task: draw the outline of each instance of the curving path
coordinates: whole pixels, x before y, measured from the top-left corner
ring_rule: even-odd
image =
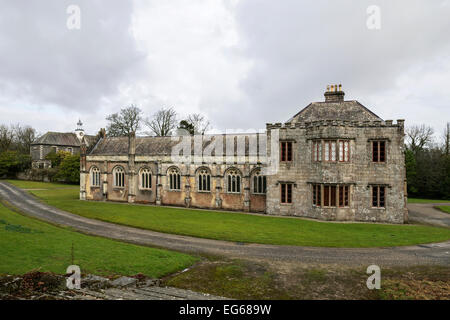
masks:
[[[450,266],[450,241],[435,244],[385,248],[331,248],[287,246],[252,244],[245,244],[168,234],[135,228],[86,218],[57,209],[41,202],[29,193],[4,182],[0,182],[0,198],[16,208],[26,215],[60,225],[69,226],[76,230],[87,234],[100,236],[137,244],[165,248],[190,253],[214,255],[241,258],[326,264],[357,265],[365,265],[376,264],[380,266],[391,265],[401,265],[405,266],[431,264]]]
[[[434,206],[450,206],[450,203],[411,203],[407,205],[409,213],[409,221],[414,222],[442,227],[450,228],[450,214],[446,213],[434,208]]]

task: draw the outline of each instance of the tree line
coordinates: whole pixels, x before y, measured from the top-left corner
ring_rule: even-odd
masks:
[[[432,127],[424,125],[417,125],[406,128],[406,139],[405,162],[409,197],[417,197],[435,199],[450,199],[450,123],[447,123],[444,131],[442,135],[442,143],[435,143],[433,138],[434,132]]]
[[[31,164],[30,149],[31,143],[36,139],[36,130],[29,126],[23,126],[19,124],[7,126],[8,125],[0,124],[0,177],[13,177],[18,173],[30,168]]]

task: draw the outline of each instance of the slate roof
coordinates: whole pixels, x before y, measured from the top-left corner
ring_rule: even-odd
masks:
[[[293,123],[300,122],[308,122],[324,120],[337,120],[360,121],[381,121],[383,120],[374,113],[357,101],[353,100],[351,101],[329,102],[313,102],[303,109],[288,121]]]
[[[32,144],[35,145],[48,145],[65,146],[69,146],[80,147],[80,141],[77,137],[75,133],[69,132],[70,133],[52,132],[48,132],[43,135],[35,140]],[[88,145],[94,141],[95,137],[90,135],[85,135],[85,140]]]
[[[136,155],[157,156],[170,156],[172,152],[172,148],[181,142],[180,137],[176,140],[172,140],[172,137],[155,137],[149,136],[147,137],[136,137]],[[89,155],[114,155],[118,156],[123,155],[128,155],[128,137],[107,137],[99,140],[95,147],[90,151]],[[214,146],[210,146],[217,139],[223,138],[223,155],[226,155],[226,135],[204,135],[203,150],[209,146],[212,147],[211,155],[215,155]],[[256,155],[255,148],[252,148],[252,152],[249,152],[249,135],[241,135],[229,135],[232,136],[242,136],[245,142],[245,155]],[[194,138],[191,136],[191,154],[194,154]],[[234,140],[234,152],[237,153],[237,137]],[[260,147],[265,149],[265,144]],[[265,134],[264,138],[260,138],[265,142]],[[265,156],[265,150],[261,152]]]

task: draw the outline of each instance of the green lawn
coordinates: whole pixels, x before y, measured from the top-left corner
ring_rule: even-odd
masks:
[[[77,201],[79,191],[78,186],[65,186],[43,183],[16,181],[8,181],[22,188],[45,188],[49,190],[35,190],[31,192],[53,206],[86,217],[152,230],[168,233],[239,242],[286,245],[337,247],[372,247],[406,245],[444,241],[450,239],[450,229],[413,225],[390,225],[363,223],[337,223],[319,222],[295,218],[285,218],[258,216],[249,214],[186,209],[165,207],[123,204],[107,202]]]
[[[437,208],[442,211],[446,213],[449,213],[450,215],[450,206],[438,206],[435,208]]]
[[[129,244],[103,238],[84,235],[65,228],[57,227],[35,219],[23,216],[0,204],[0,274],[23,274],[32,270],[48,271],[60,274],[65,273],[68,266],[72,264],[71,252],[72,242],[74,249],[74,264],[79,265],[82,273],[92,273],[104,275],[131,275],[142,273],[150,277],[160,277],[175,272],[193,264],[198,259],[185,254],[164,250]]]
[[[424,199],[412,198],[408,198],[408,203],[450,203],[450,200],[440,200]]]

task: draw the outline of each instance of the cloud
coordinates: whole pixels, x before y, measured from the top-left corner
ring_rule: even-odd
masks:
[[[0,16],[0,111],[4,120],[11,122],[25,121],[41,130],[72,130],[79,116],[92,134],[105,124],[104,116],[132,103],[137,104],[148,116],[161,107],[174,107],[182,117],[193,112],[201,112],[209,118],[217,130],[233,129],[264,128],[266,122],[284,122],[310,102],[322,100],[327,84],[342,83],[348,99],[357,99],[385,119],[406,118],[408,124],[426,122],[440,132],[450,115],[448,85],[450,78],[450,44],[447,37],[450,32],[450,1],[396,0],[362,1],[238,0],[192,0],[152,1],[140,0],[129,2],[116,0],[78,1],[82,16],[81,31],[71,31],[66,28],[67,6],[75,1],[17,1],[4,3]],[[367,7],[374,4],[381,8],[381,29],[377,31],[366,28]]]
[[[310,102],[320,100],[327,84],[342,83],[349,99],[357,99],[366,104],[382,117],[387,105],[392,108],[391,96],[399,103],[389,115],[408,119],[411,111],[398,100],[399,91],[406,97],[404,87],[399,87],[400,79],[406,77],[413,80],[411,68],[429,65],[431,60],[438,64],[448,60],[449,44],[447,40],[450,29],[450,7],[443,1],[428,2],[422,1],[377,1],[381,11],[381,31],[369,30],[366,26],[367,15],[366,10],[373,1],[309,1],[287,0],[281,2],[248,0],[240,2],[236,11],[239,33],[246,43],[244,55],[254,62],[247,78],[241,85],[249,98],[251,107],[242,118],[246,119],[252,116],[258,122],[284,121]],[[427,105],[439,104],[448,96],[441,93],[428,97]],[[433,89],[436,84],[430,79],[422,79],[420,92]],[[385,106],[371,104],[382,99],[374,97],[384,97]],[[448,71],[442,70],[442,78],[450,79]],[[417,93],[414,84],[407,91]],[[229,117],[221,119],[228,124],[232,121]],[[443,111],[450,118],[448,109]],[[433,124],[442,121],[436,118]]]
[[[99,105],[101,98],[115,94],[120,83],[133,76],[132,72],[139,69],[139,65],[145,58],[145,54],[137,50],[133,36],[129,31],[133,8],[122,1],[75,1],[81,9],[81,30],[69,30],[66,26],[66,21],[69,16],[65,11],[74,1],[19,1],[3,2],[0,14],[0,53],[0,64],[2,68],[0,75],[0,93],[4,96],[9,96],[13,100],[24,100],[35,106],[53,105],[66,110],[92,111]]]

